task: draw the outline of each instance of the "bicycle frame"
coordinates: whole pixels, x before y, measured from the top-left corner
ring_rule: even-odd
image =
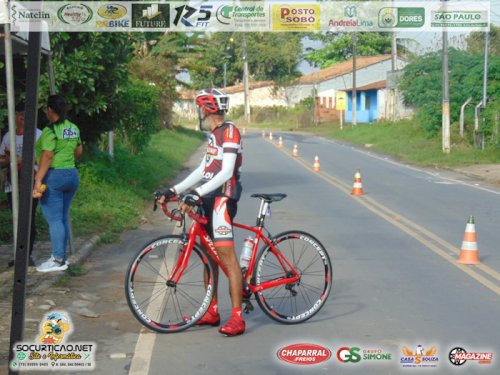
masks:
[[[293,283],[299,280],[300,276],[296,270],[284,256],[271,240],[263,233],[265,215],[269,205],[267,202],[262,202],[259,215],[257,219],[257,226],[255,227],[233,222],[233,226],[255,233],[254,245],[248,269],[243,277],[249,289],[253,293],[285,284]],[[218,256],[214,243],[206,231],[200,219],[206,219],[202,217],[194,215],[189,216],[193,218],[193,222],[187,234],[187,244],[184,246],[167,282],[168,286],[175,286],[179,281],[188,264],[189,259],[198,237],[201,244],[208,254],[220,267],[227,276],[228,272],[222,264]],[[258,284],[253,284],[252,275],[256,264],[256,260],[258,252],[258,246],[261,240],[267,245],[280,264],[284,271],[290,277],[281,277]],[[164,208],[165,213],[167,213],[166,209]]]

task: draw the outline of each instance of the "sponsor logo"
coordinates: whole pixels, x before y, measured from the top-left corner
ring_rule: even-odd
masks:
[[[272,4],[272,20],[273,30],[320,30],[320,5],[312,4],[298,4],[282,5]]]
[[[233,232],[232,231],[232,230],[226,226],[222,225],[215,229],[215,232],[223,236],[225,236]]]
[[[138,4],[134,3],[132,6],[132,28],[154,28],[158,29],[169,28],[170,24],[170,8],[169,4]]]
[[[436,346],[433,346],[429,349],[425,349],[422,345],[418,344],[415,351],[413,351],[409,348],[407,346],[403,346],[402,351],[403,356],[399,359],[403,367],[424,368],[437,367],[439,360],[437,354],[437,350]]]
[[[449,360],[452,364],[456,366],[460,366],[464,364],[469,360],[476,361],[480,364],[491,364],[492,360],[493,354],[492,352],[468,352],[464,349],[460,347],[455,347],[450,351],[448,356]]]
[[[18,371],[23,370],[27,371],[32,370],[59,370],[75,372],[79,369],[84,370],[91,370],[95,368],[95,354],[96,344],[92,342],[69,342],[68,337],[73,331],[73,325],[68,314],[63,311],[52,311],[46,315],[40,324],[40,333],[35,340],[28,342],[18,342],[13,347],[13,359],[10,363],[11,370]]]
[[[99,7],[97,12],[100,17],[108,19],[119,19],[124,17],[127,13],[127,8],[119,4],[113,3],[115,4],[107,4],[100,7]]]
[[[327,348],[319,345],[313,344],[292,344],[278,350],[277,355],[279,359],[285,362],[298,365],[311,365],[320,363],[328,360],[331,356],[331,351]]]
[[[37,6],[39,7],[42,5],[36,4],[23,4],[21,7],[14,3],[10,8],[10,18],[13,26],[23,23],[37,22],[43,20],[47,21],[51,19],[51,14],[42,10],[43,9],[36,8]],[[28,6],[33,6],[32,9],[25,8]]]
[[[240,27],[248,26],[249,27],[266,27],[268,23],[268,17],[266,12],[264,6],[255,4],[251,5],[243,5],[239,6],[225,5],[220,6],[215,13],[217,21],[222,25]]]
[[[128,12],[126,7],[122,5],[113,3],[99,7],[97,12],[100,17],[104,18],[104,20],[97,20],[95,25],[99,28],[128,28],[130,25],[130,19],[126,17]]]
[[[211,16],[212,15],[213,5],[202,5],[198,8],[195,8],[188,5],[183,5],[178,7],[174,8],[175,13],[175,17],[173,23],[175,26],[179,26],[181,24],[187,27],[208,27]]]
[[[64,128],[62,134],[62,139],[72,139],[77,138],[79,137],[79,133],[77,130],[70,128]]]
[[[64,23],[72,25],[78,25],[83,24],[88,22],[92,19],[93,15],[92,9],[85,4],[81,3],[82,4],[67,4],[60,8],[57,13],[58,18]]]
[[[340,362],[345,363],[351,362],[353,363],[357,363],[361,361],[361,355],[359,354],[360,348],[358,347],[351,347],[353,348],[345,347],[341,347],[337,352],[337,357]]]
[[[364,20],[358,17],[358,10],[356,6],[352,5],[346,5],[343,12],[345,18],[337,20],[331,19],[329,20],[328,25],[330,27],[342,27],[340,28],[349,27],[371,27],[375,24],[370,20]]]
[[[425,8],[391,8],[382,8],[379,12],[379,27],[384,28],[419,28],[425,25]]]
[[[440,10],[436,11],[431,11],[431,27],[488,27],[488,11],[477,11]]]
[[[392,354],[390,353],[385,352],[381,349],[363,349],[362,352],[362,360],[364,361],[368,360],[369,361],[385,361],[392,360]]]

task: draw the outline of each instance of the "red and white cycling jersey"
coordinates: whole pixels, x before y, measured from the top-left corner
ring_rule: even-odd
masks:
[[[210,180],[221,171],[222,167],[223,153],[233,153],[237,154],[235,165],[231,178],[220,187],[206,195],[209,196],[224,196],[235,200],[239,199],[241,194],[240,171],[242,163],[242,147],[241,136],[239,131],[233,123],[227,121],[218,127],[210,134],[205,159],[205,166],[203,176],[204,181]]]

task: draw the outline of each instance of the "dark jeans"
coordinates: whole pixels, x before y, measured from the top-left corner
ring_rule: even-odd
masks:
[[[34,243],[36,236],[36,230],[35,221],[36,211],[39,199],[33,199],[32,202],[31,223],[30,241],[29,246],[29,255],[31,256],[33,251]],[[9,204],[12,210],[12,193],[6,193]]]

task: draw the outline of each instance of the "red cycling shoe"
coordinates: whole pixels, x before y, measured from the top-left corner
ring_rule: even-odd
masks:
[[[245,321],[238,317],[231,316],[227,322],[219,329],[219,332],[227,336],[234,336],[242,334],[245,332]]]
[[[212,326],[219,326],[220,324],[220,314],[214,315],[209,312],[207,312],[193,325],[200,326],[207,326],[205,325]],[[184,320],[186,321],[190,318],[184,316]]]

